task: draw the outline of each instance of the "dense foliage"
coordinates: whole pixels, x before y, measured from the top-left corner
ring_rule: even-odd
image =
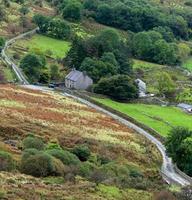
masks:
[[[65,21],[58,18],[52,18],[41,15],[35,15],[33,19],[34,23],[36,23],[39,28],[40,33],[45,34],[51,37],[59,39],[69,39],[71,35],[71,28],[69,24]]]
[[[24,72],[32,82],[37,81],[39,81],[42,77],[43,73],[44,75],[44,71],[46,68],[46,60],[44,56],[43,55],[39,55],[32,53],[30,54],[28,54],[23,57],[20,63],[20,67],[22,68]]]
[[[94,92],[102,94],[107,95],[115,99],[120,100],[124,100],[133,99],[138,97],[138,91],[137,87],[133,81],[131,80],[129,76],[123,75],[117,75],[109,78],[105,78],[100,80],[96,86],[94,88]]]
[[[112,29],[106,29],[101,32],[95,36],[90,38],[86,39],[75,38],[73,42],[72,47],[65,61],[65,62],[69,67],[73,68],[74,66],[82,71],[87,71],[88,75],[92,77],[95,82],[99,81],[102,77],[108,77],[112,75],[121,74],[129,74],[132,70],[132,63],[129,57],[129,53],[128,53],[126,44],[122,40],[118,32]]]
[[[192,131],[189,130],[185,128],[179,127],[177,127],[172,130],[169,135],[166,142],[167,151],[179,168],[185,172],[189,175],[192,176],[192,156],[191,158],[192,152]]]

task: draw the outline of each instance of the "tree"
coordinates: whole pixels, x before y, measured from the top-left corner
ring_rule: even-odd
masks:
[[[41,71],[38,82],[41,83],[45,84],[49,83],[50,79],[50,74],[48,70],[46,69],[45,69]]]
[[[94,42],[98,44],[97,45],[100,51],[105,52],[112,52],[116,49],[120,48],[121,46],[121,38],[119,34],[116,30],[109,28],[106,29],[102,31],[94,38],[93,39]]]
[[[106,52],[106,54],[105,52],[101,58],[101,62],[102,61],[106,63],[108,63],[116,67],[117,69],[118,67],[118,63],[115,57],[114,53],[110,52]]]
[[[178,50],[176,45],[172,43],[173,44],[169,44],[164,40],[163,39],[161,40],[156,41],[153,48],[154,48],[154,55],[153,60],[158,63],[160,64],[164,64],[175,65],[178,61],[178,57],[177,50]]]
[[[186,20],[181,16],[180,16],[173,15],[169,17],[168,21],[169,25],[173,32],[176,37],[179,38],[188,39],[188,28]]]
[[[162,35],[164,40],[168,42],[174,42],[175,38],[173,33],[171,29],[169,27],[165,26],[166,27],[159,26],[152,29],[157,32],[158,32]]]
[[[99,6],[97,10],[97,15],[96,17],[99,22],[103,23],[103,22],[108,25],[110,25],[113,17],[113,9],[111,8],[112,7],[106,4],[103,4]]]
[[[81,20],[82,5],[78,2],[77,2],[71,1],[73,2],[69,2],[65,7],[63,10],[63,18],[66,19],[73,21],[76,21]]]
[[[191,176],[192,174],[192,160],[191,156],[192,152],[192,131],[191,131],[186,128],[181,127],[177,127],[173,129],[172,130],[166,140],[166,146],[168,154],[172,157],[173,161],[178,164],[177,165],[178,167],[189,175]]]
[[[69,24],[65,21],[58,19],[54,19],[49,21],[49,25],[47,33],[49,36],[59,39],[66,39],[70,38],[71,34],[71,28]]]
[[[87,72],[87,73],[95,82],[99,81],[102,77],[105,77],[117,74],[117,70],[116,66],[113,65],[107,62],[104,62],[100,60],[94,59],[87,57],[89,58],[85,58],[81,65],[80,70],[83,71]]]
[[[59,66],[54,64],[50,66],[50,75],[52,80],[56,80],[59,79],[60,74],[59,71]]]
[[[48,17],[38,14],[33,17],[33,22],[39,27],[39,31],[43,34],[47,33],[49,27],[49,23],[51,19]]]
[[[184,61],[188,58],[191,52],[191,50],[189,46],[187,44],[183,43],[179,43],[178,46],[178,54],[179,60]]]
[[[124,75],[117,75],[109,78],[104,78],[99,81],[98,84],[96,84],[94,88],[94,92],[101,94],[107,95],[117,100],[124,100],[133,99],[138,97],[138,89],[133,81],[128,76]]]
[[[31,81],[38,81],[42,70],[45,68],[46,62],[44,57],[39,55],[33,54],[26,54],[28,55],[24,56],[20,63],[20,67],[22,68],[24,72],[28,77]]]
[[[133,50],[134,54],[137,58],[149,60],[151,57],[151,51],[153,46],[152,41],[149,34],[146,33],[148,32],[142,32],[135,34],[135,36],[133,38]]]
[[[175,85],[169,74],[165,72],[164,72],[160,74],[158,78],[158,87],[157,85],[160,94],[163,95],[165,95],[167,97],[173,96],[173,95],[175,91]]]

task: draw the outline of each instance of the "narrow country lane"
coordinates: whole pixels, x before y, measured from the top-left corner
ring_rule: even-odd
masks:
[[[161,171],[163,177],[166,181],[167,183],[172,184],[170,183],[175,183],[183,186],[190,185],[190,182],[180,175],[175,172],[174,166],[171,159],[166,155],[166,150],[163,144],[154,137],[147,132],[141,128],[130,122],[126,120],[121,117],[114,114],[88,101],[83,99],[76,96],[65,93],[65,95],[77,100],[82,103],[99,111],[104,113],[123,124],[128,127],[134,130],[140,134],[141,134],[151,141],[151,142],[155,144],[161,153],[163,158],[163,162],[162,166]]]

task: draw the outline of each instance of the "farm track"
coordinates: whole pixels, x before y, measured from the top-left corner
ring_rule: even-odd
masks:
[[[128,121],[119,116],[112,113],[82,98],[76,97],[78,96],[71,95],[67,93],[62,94],[69,97],[70,97],[88,106],[93,108],[98,111],[102,112],[123,124],[128,127],[134,130],[138,133],[144,136],[154,144],[156,145],[156,146],[159,150],[162,156],[163,160],[163,162],[161,170],[162,176],[167,183],[170,184],[174,183],[183,186],[190,185],[190,183],[185,176],[183,176],[177,173],[171,159],[167,156],[166,151],[166,150],[163,144],[154,137],[144,130],[143,129]],[[29,83],[19,68],[9,57],[6,53],[6,51],[9,47],[11,45],[17,40],[21,39],[29,35],[31,35],[35,33],[38,29],[39,28],[37,28],[30,31],[22,34],[18,36],[7,41],[3,50],[2,51],[2,58],[4,62],[11,66],[17,77],[21,85],[24,85],[25,87],[37,90],[46,91],[51,90],[47,88],[46,87],[42,87],[31,85]]]

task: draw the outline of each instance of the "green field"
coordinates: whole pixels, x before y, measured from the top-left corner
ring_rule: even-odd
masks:
[[[137,68],[146,69],[150,69],[156,67],[162,67],[164,66],[159,64],[153,63],[152,63],[136,59],[133,59],[133,69],[139,69]]]
[[[22,47],[29,48],[29,50],[39,50],[45,53],[49,51],[51,51],[52,54],[51,57],[56,58],[61,58],[65,57],[68,52],[70,49],[71,43],[67,41],[59,40],[51,38],[46,36],[41,35],[37,34],[39,35],[35,35],[31,38],[27,40],[21,40],[16,44]]]
[[[190,57],[190,58],[186,60],[183,64],[183,67],[188,69],[188,70],[192,71],[192,57]]]
[[[187,127],[188,128],[192,130],[192,116],[186,113],[175,107],[164,107],[155,105],[137,104],[120,103],[109,99],[103,99],[95,98],[95,100],[96,100],[123,113],[128,115],[128,116],[132,117],[138,121],[154,129],[158,132],[163,136],[167,136],[172,127],[179,126]]]

